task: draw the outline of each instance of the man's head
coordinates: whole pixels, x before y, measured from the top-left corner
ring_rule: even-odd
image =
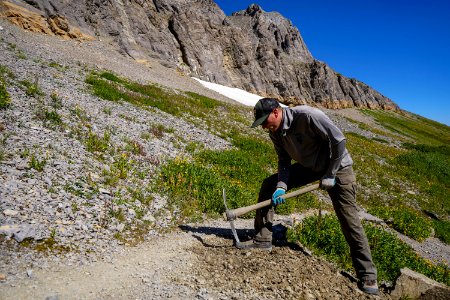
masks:
[[[263,128],[268,129],[272,131],[276,131],[281,123],[281,117],[282,115],[281,111],[281,107],[279,103],[276,99],[272,98],[261,98],[255,105],[254,110],[254,114],[255,120],[251,126],[253,128],[262,125]]]

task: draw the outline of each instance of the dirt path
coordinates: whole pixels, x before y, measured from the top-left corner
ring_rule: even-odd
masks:
[[[99,261],[83,266],[72,266],[61,264],[50,264],[45,269],[34,268],[28,277],[27,269],[17,270],[20,276],[0,284],[0,299],[196,299],[388,299],[387,294],[376,297],[365,295],[358,290],[356,284],[340,274],[338,269],[331,264],[316,257],[309,257],[300,251],[286,246],[276,247],[270,252],[256,250],[244,251],[234,248],[231,233],[226,222],[217,221],[206,224],[185,225],[164,236],[154,238],[135,247],[127,247],[109,261]],[[240,220],[238,226],[240,235],[245,237],[245,231],[241,228],[251,228],[251,220]]]
[[[58,265],[38,270],[33,270],[31,277],[23,276],[23,278],[2,284],[1,288],[2,299],[44,299],[51,296],[56,296],[60,299],[131,299],[138,295],[143,295],[142,299],[161,299],[173,294],[190,297],[192,291],[179,284],[171,283],[170,277],[185,273],[188,268],[192,266],[193,255],[187,250],[194,241],[187,233],[178,232],[162,238],[155,238],[136,247],[129,247],[119,254],[112,258],[110,262],[100,261],[84,266],[62,266]],[[22,270],[22,274],[26,275],[26,270]]]

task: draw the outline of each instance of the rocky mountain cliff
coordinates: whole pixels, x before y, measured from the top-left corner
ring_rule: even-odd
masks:
[[[95,0],[91,1],[71,0],[8,0],[1,1],[0,10],[1,14],[25,29],[60,35],[67,38],[87,39],[96,38],[119,44],[124,53],[139,61],[157,59],[167,66],[178,68],[186,74],[208,81],[239,88],[265,96],[277,97],[287,104],[295,104],[306,103],[330,108],[359,107],[390,109],[400,109],[393,101],[358,80],[346,78],[333,70],[326,64],[314,59],[304,42],[299,31],[292,23],[277,12],[266,12],[256,4],[251,6],[228,17],[212,0]]]

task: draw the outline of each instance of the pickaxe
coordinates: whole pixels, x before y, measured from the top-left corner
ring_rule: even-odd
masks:
[[[225,189],[223,189],[223,195],[224,205],[226,210],[223,215],[226,221],[230,221],[230,226],[237,246],[239,247],[240,241],[235,228],[234,224],[234,220],[238,217],[252,211],[271,205],[272,200],[270,199],[260,202],[256,204],[252,205],[231,210],[228,209],[226,201],[226,196]],[[283,195],[283,198],[286,199],[294,197],[311,191],[319,188],[319,183],[317,182],[310,185],[304,187],[295,191]]]

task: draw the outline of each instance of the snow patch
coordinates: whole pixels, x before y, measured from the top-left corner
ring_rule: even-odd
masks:
[[[251,106],[252,107],[256,104],[259,99],[263,98],[262,96],[255,94],[250,93],[241,89],[228,87],[222,85],[201,80],[197,78],[191,77],[200,83],[207,88],[215,91],[227,97],[243,104],[247,106]]]

